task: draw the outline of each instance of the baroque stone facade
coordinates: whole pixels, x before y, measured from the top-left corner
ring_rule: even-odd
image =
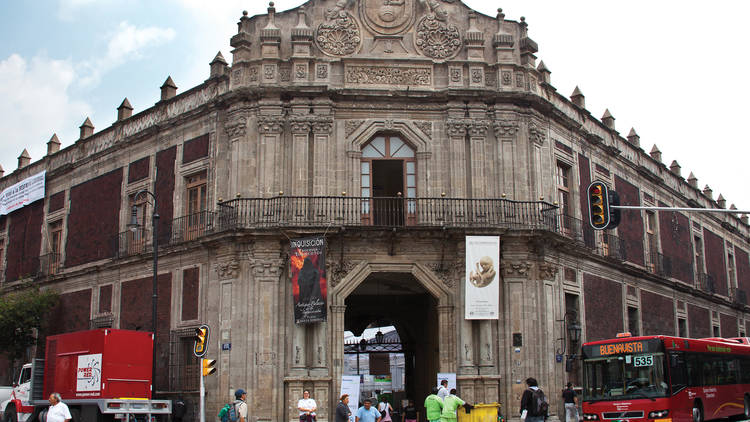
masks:
[[[627,214],[616,231],[596,232],[588,228],[586,185],[601,179],[631,204],[718,207],[718,203],[614,129],[614,120],[592,118],[578,89],[570,100],[553,89],[547,67],[536,65],[537,44],[529,37],[526,23],[481,15],[452,0],[311,0],[297,9],[240,19],[230,66],[217,54],[206,83],[136,114],[0,179],[0,189],[46,169],[46,199],[0,218],[0,245],[4,245],[2,287],[10,290],[29,278],[61,292],[63,300],[55,314],[61,331],[106,326],[147,329],[145,284],[150,279],[151,205],[133,197],[144,188],[158,197],[159,305],[157,395],[198,398],[195,360],[191,357],[192,329],[204,323],[212,327],[209,355],[218,360],[218,375],[206,379],[208,415],[215,414],[235,388],[246,388],[253,421],[297,421],[296,401],[307,388],[319,403],[318,421],[330,421],[344,370],[344,334],[384,320],[394,324],[417,365],[409,369],[407,390],[419,403],[440,372],[456,372],[461,397],[470,402],[501,402],[512,418],[526,377],[535,376],[548,391],[559,391],[567,380],[580,383],[580,364],[569,373],[555,355],[575,356],[580,346],[567,337],[566,323],[581,321],[583,341],[607,338],[627,329],[646,334],[745,336],[750,328],[746,296],[750,293],[750,228],[744,219],[672,212]],[[288,260],[288,238],[322,233],[327,238],[328,320],[320,324],[294,325]],[[464,320],[465,235],[501,236],[499,320]],[[134,204],[140,221],[136,231],[126,230]],[[550,393],[553,414],[561,415],[562,404]]]

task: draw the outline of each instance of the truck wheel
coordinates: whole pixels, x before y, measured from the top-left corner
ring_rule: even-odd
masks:
[[[39,413],[39,421],[42,422],[47,422],[47,415],[48,411],[46,408]]]
[[[17,422],[17,415],[15,407],[11,407],[6,410],[5,415],[5,422]]]

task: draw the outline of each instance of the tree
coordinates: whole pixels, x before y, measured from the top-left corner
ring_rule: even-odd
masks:
[[[43,291],[29,283],[21,289],[0,296],[0,334],[0,352],[4,353],[13,362],[20,359],[24,359],[29,348],[35,344],[38,336],[44,329],[44,324],[49,311],[56,305],[59,298],[58,294],[51,290]]]

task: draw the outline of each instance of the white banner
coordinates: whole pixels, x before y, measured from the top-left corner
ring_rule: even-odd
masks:
[[[454,373],[438,373],[437,376],[437,382],[436,386],[439,388],[440,387],[443,380],[447,380],[448,382],[448,386],[447,388],[449,392],[452,388],[457,388],[456,379],[456,374]]]
[[[78,356],[77,379],[77,391],[80,392],[94,391],[99,392],[101,389],[101,381],[102,353],[97,354],[81,355]]]
[[[499,245],[499,236],[466,236],[466,255],[465,260],[466,266],[465,281],[465,319],[471,320],[490,319],[499,319]]]
[[[349,394],[349,402],[348,406],[351,413],[349,420],[351,422],[355,422],[355,417],[358,407],[360,392],[360,376],[358,375],[351,376],[343,375],[342,377],[341,390],[339,398],[344,394]]]
[[[21,181],[3,190],[0,194],[0,215],[5,215],[22,207],[45,197],[45,181],[46,171],[44,171]]]

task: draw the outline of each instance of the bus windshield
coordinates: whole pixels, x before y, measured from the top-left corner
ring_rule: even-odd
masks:
[[[628,354],[588,359],[584,360],[584,376],[583,401],[610,400],[665,397],[668,391],[664,368],[664,353],[654,353],[652,354]]]

